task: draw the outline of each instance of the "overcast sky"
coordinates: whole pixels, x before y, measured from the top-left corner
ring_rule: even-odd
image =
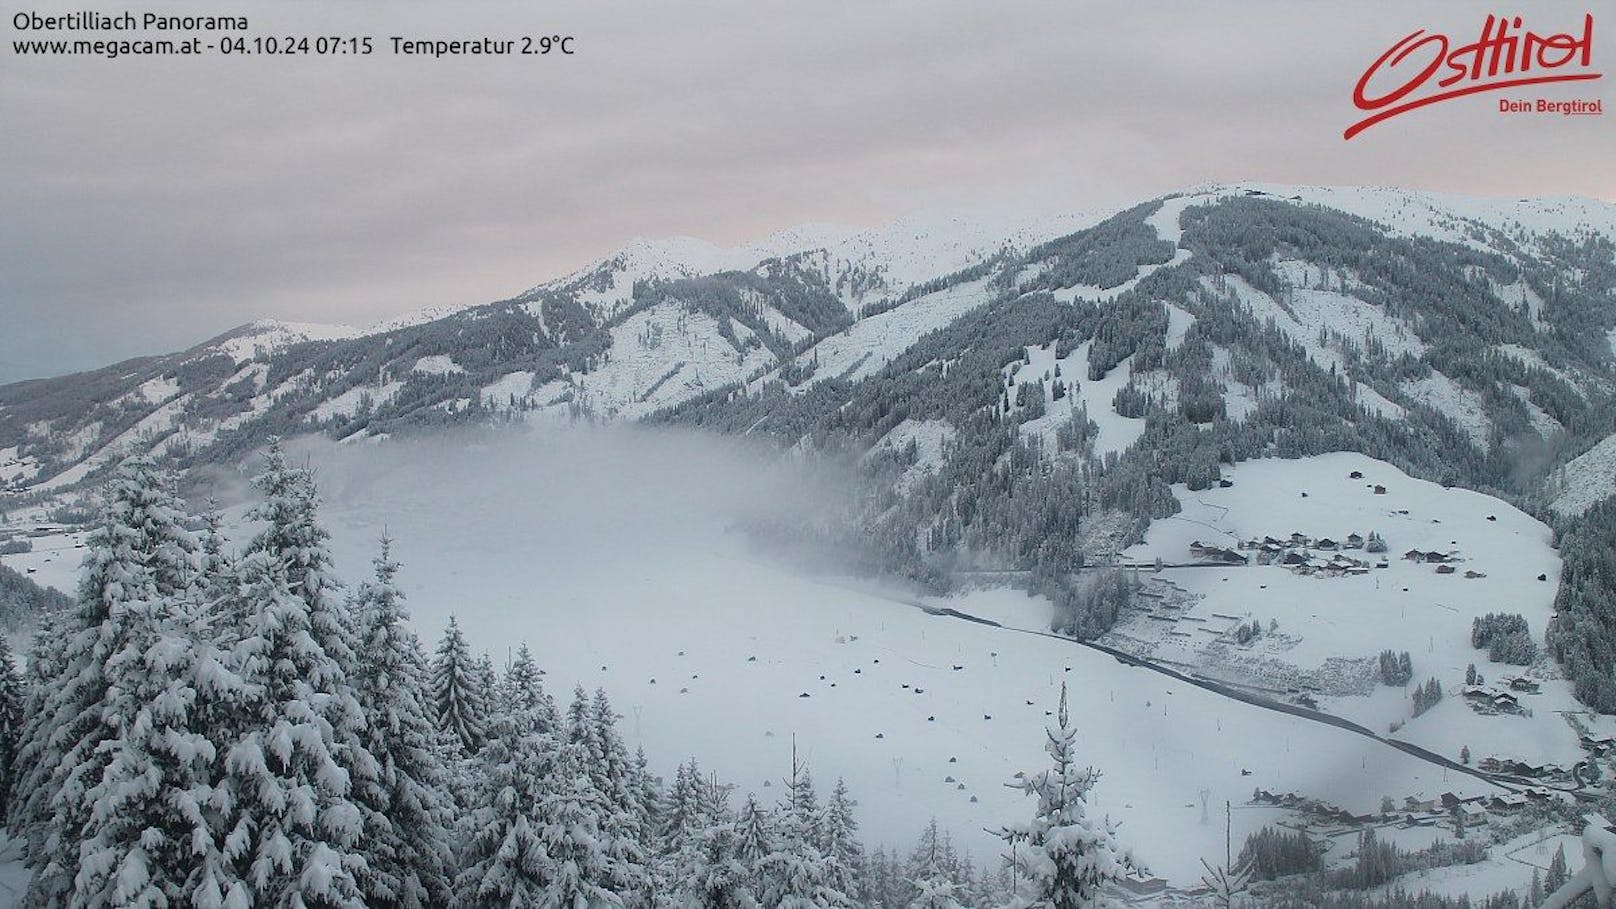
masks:
[[[495,300],[604,256],[635,236],[689,235],[735,243],[807,220],[873,225],[919,210],[1043,212],[1117,205],[1211,180],[1393,185],[1484,195],[1584,195],[1616,202],[1616,113],[1584,118],[1500,116],[1493,94],[1452,101],[1394,119],[1344,143],[1354,81],[1373,58],[1417,26],[1475,38],[1487,8],[1471,2],[1375,4],[1247,0],[1226,3],[970,2],[959,0],[793,3],[728,0],[686,3],[218,2],[210,6],[149,3],[128,10],[246,13],[253,35],[374,35],[377,52],[366,58],[30,59],[13,54],[12,5],[0,33],[0,381],[54,374],[185,347],[260,316],[365,325],[412,309]],[[392,55],[388,37],[516,36],[574,33],[575,57],[435,59]],[[1531,3],[1531,19],[1547,31],[1579,25],[1586,11],[1598,14],[1594,60],[1616,70],[1616,17],[1606,4]],[[1529,94],[1613,100],[1616,72],[1597,82]],[[58,11],[99,8],[76,0]]]

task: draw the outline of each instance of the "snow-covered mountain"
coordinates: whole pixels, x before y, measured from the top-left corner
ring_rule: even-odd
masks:
[[[493,304],[400,317],[369,329],[259,321],[176,354],[137,359],[96,371],[0,387],[0,480],[17,490],[63,488],[90,476],[124,450],[147,450],[189,461],[222,459],[253,447],[267,434],[321,431],[344,440],[382,436],[420,426],[494,419],[546,421],[637,419],[703,398],[783,387],[799,394],[826,381],[871,378],[921,340],[998,299],[1047,293],[1062,304],[1126,302],[1146,277],[1161,271],[1189,277],[1207,302],[1249,316],[1244,331],[1276,330],[1304,349],[1315,364],[1352,375],[1383,355],[1407,366],[1397,381],[1355,376],[1358,403],[1397,419],[1411,407],[1435,408],[1480,449],[1532,435],[1564,445],[1567,413],[1519,381],[1483,381],[1444,361],[1442,332],[1495,323],[1467,339],[1589,405],[1609,398],[1615,322],[1596,246],[1616,233],[1616,206],[1586,199],[1478,199],[1399,190],[1238,184],[1199,187],[1112,216],[1075,214],[1028,223],[990,223],[945,216],[919,216],[870,230],[807,224],[734,248],[690,238],[634,242],[593,265]],[[1184,215],[1261,200],[1302,215],[1327,209],[1364,218],[1374,238],[1449,248],[1454,279],[1476,286],[1473,318],[1436,319],[1403,273],[1374,286],[1334,263],[1336,238],[1315,238],[1308,252],[1269,256],[1264,268],[1277,282],[1261,288],[1224,261],[1240,251],[1220,238],[1185,239]],[[1230,375],[1239,344],[1214,344],[1225,413],[1236,420],[1284,385],[1244,382]],[[1170,399],[1179,393],[1167,376],[1111,376],[1108,395],[1125,385]],[[1577,430],[1561,463],[1603,437]],[[1089,401],[1091,419],[1112,412],[1112,401]],[[1195,320],[1188,308],[1175,306],[1180,334]]]

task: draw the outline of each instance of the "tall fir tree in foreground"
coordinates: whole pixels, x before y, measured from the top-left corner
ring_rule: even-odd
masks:
[[[606,692],[600,688],[585,702],[580,688],[575,724],[569,732],[573,743],[585,747],[584,755],[591,784],[601,797],[599,825],[604,849],[614,871],[609,885],[631,906],[649,904],[652,892],[651,856],[646,844],[647,832],[643,807],[639,801],[640,786],[635,778],[637,767],[616,727],[618,716],[612,708]]]
[[[635,894],[631,872],[613,854],[602,820],[610,813],[607,798],[591,779],[589,749],[583,742],[573,740],[567,729],[554,729],[556,719],[524,647],[507,675],[502,708],[475,762],[478,784],[476,806],[463,820],[461,867],[455,886],[462,907],[618,907]],[[588,712],[575,709],[569,712],[587,722]]]
[[[829,885],[845,895],[853,896],[864,873],[864,854],[857,837],[858,826],[854,811],[856,804],[844,780],[839,778],[823,809],[819,830],[819,844],[829,866]]]
[[[912,909],[962,909],[963,888],[955,879],[951,851],[933,818],[923,831],[910,860],[908,880],[913,893],[907,905]]]
[[[234,813],[225,846],[257,907],[359,907],[365,903],[361,880],[367,872],[361,840],[368,826],[374,828],[379,770],[365,743],[365,717],[353,692],[354,632],[346,605],[338,596],[324,545],[327,535],[316,519],[317,499],[309,471],[288,465],[278,444],[271,445],[256,485],[265,498],[252,516],[266,523],[240,560],[237,610],[242,625],[232,660],[252,693],[243,703],[225,758],[225,785]]]
[[[1109,823],[1089,816],[1086,799],[1100,775],[1093,767],[1079,767],[1076,755],[1076,731],[1070,724],[1066,687],[1063,682],[1056,726],[1047,729],[1046,751],[1052,766],[1022,776],[1010,785],[1039,800],[1032,821],[1007,829],[1006,834],[1022,843],[1016,854],[1017,867],[1026,881],[1023,905],[1047,906],[1051,909],[1087,909],[1105,904],[1100,892],[1105,883],[1121,875],[1124,861]]]
[[[223,907],[246,893],[221,845],[230,802],[220,784],[219,730],[250,692],[230,666],[229,655],[217,645],[211,615],[200,606],[195,588],[186,596],[130,604],[128,634],[124,646],[104,667],[110,684],[102,721],[116,730],[115,738],[100,747],[109,760],[100,780],[86,793],[89,816],[81,835],[80,867],[72,902],[74,906],[175,906]]]
[[[108,714],[109,698],[121,697],[113,691],[108,667],[141,632],[152,612],[185,594],[196,573],[195,539],[184,527],[184,512],[165,479],[143,458],[122,463],[104,488],[101,517],[90,537],[75,609],[41,636],[33,659],[36,688],[29,698],[18,757],[17,804],[13,805],[12,829],[24,839],[27,864],[33,873],[27,903],[35,907],[69,906],[81,869],[80,846],[92,817],[92,789],[100,783],[113,760],[114,746],[123,729],[119,716]]]
[[[11,791],[17,774],[17,753],[20,746],[26,694],[26,685],[9,644],[4,635],[0,635],[0,821],[9,816]]]
[[[400,566],[391,557],[390,542],[384,538],[374,566],[374,578],[359,587],[352,609],[360,628],[360,672],[355,682],[356,696],[365,714],[366,746],[377,761],[383,802],[366,831],[364,848],[368,869],[364,887],[367,906],[374,908],[427,909],[448,905],[451,899],[448,876],[452,861],[446,828],[449,821],[445,769],[428,703],[428,671],[425,655],[415,634],[408,627],[408,612],[395,579]]]
[[[794,756],[787,801],[781,806],[776,827],[776,849],[764,862],[764,877],[770,882],[770,889],[764,900],[765,904],[788,909],[806,909],[810,907],[838,907],[848,905],[848,897],[831,885],[832,869],[820,847],[820,814],[811,776],[807,768],[798,766]]]
[[[451,615],[448,626],[438,646],[431,668],[431,702],[438,725],[454,734],[466,754],[474,754],[482,747],[487,731],[490,691],[482,687],[484,681],[456,619]]]
[[[546,731],[535,672],[528,682],[517,682],[517,673],[508,674],[501,709],[495,715],[472,762],[472,807],[461,819],[458,835],[461,844],[455,886],[458,905],[467,909],[491,909],[514,906],[541,906],[553,867],[543,839],[543,822],[539,809],[545,799],[545,779],[555,771],[556,745],[553,734]],[[439,681],[456,677],[440,671],[447,665],[464,665],[466,681],[477,677],[462,638],[450,650],[452,663],[443,662],[444,648],[440,646]],[[459,631],[452,621],[446,643]]]

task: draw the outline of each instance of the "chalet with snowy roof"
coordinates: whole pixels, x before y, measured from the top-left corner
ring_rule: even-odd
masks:
[[[1376,484],[1373,490],[1374,494],[1379,495],[1384,495],[1388,492],[1384,485]]]
[[[1514,676],[1501,679],[1500,683],[1508,686],[1511,691],[1535,694],[1540,692],[1540,683],[1536,680],[1526,676]]]
[[[1454,566],[1450,564],[1438,564],[1435,570],[1439,574],[1453,574],[1457,572]]]
[[[1582,745],[1597,756],[1602,756],[1616,746],[1616,734],[1601,732],[1586,733],[1581,736]]]
[[[1315,548],[1327,551],[1336,551],[1340,549],[1340,544],[1336,541],[1328,537],[1324,537],[1316,541]]]
[[[1284,566],[1291,567],[1304,566],[1308,564],[1310,560],[1305,552],[1291,551],[1286,551],[1280,560],[1280,564]]]
[[[1526,796],[1518,793],[1511,792],[1492,796],[1488,803],[1489,808],[1495,813],[1511,814],[1520,811],[1526,807],[1528,800]]]
[[[1121,877],[1116,879],[1115,883],[1118,888],[1136,896],[1147,896],[1159,894],[1165,891],[1167,883],[1164,879],[1136,871],[1131,871]]]
[[[1356,533],[1351,533],[1346,538],[1343,545],[1347,549],[1359,549],[1363,548],[1365,541],[1363,537]]]
[[[1307,546],[1311,545],[1311,541],[1309,537],[1299,532],[1293,532],[1290,536],[1290,543],[1294,546]]]
[[[1424,560],[1424,553],[1416,549],[1412,549],[1405,552],[1403,555],[1404,560],[1419,562]]]
[[[1412,796],[1407,796],[1404,805],[1406,811],[1410,813],[1431,813],[1439,810],[1439,804],[1436,799]]]

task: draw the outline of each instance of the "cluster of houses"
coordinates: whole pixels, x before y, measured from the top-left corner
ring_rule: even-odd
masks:
[[[1528,786],[1520,791],[1463,797],[1450,791],[1431,798],[1423,795],[1405,797],[1400,806],[1388,799],[1378,813],[1356,814],[1326,802],[1294,793],[1275,793],[1259,788],[1254,793],[1251,803],[1278,806],[1308,815],[1317,823],[1357,826],[1395,822],[1407,827],[1426,826],[1450,823],[1457,817],[1467,827],[1487,824],[1491,817],[1513,815],[1533,804],[1543,804],[1564,797],[1563,793],[1543,786]],[[1493,761],[1501,766],[1513,766],[1520,762],[1508,761]],[[1493,772],[1513,772],[1502,768]]]
[[[1478,762],[1477,767],[1484,772],[1549,782],[1567,783],[1573,780],[1571,771],[1556,764],[1545,762],[1511,758],[1487,757]],[[1537,786],[1524,790],[1528,796],[1545,798],[1555,796],[1555,790]]]
[[[1439,574],[1454,574],[1458,572],[1455,563],[1463,560],[1456,552],[1424,551],[1412,549],[1403,554],[1403,559],[1411,562],[1435,565],[1435,571]],[[1463,577],[1471,579],[1486,577],[1485,573],[1471,569],[1464,572]]]
[[[1540,690],[1540,682],[1525,676],[1503,677],[1492,684],[1471,684],[1464,687],[1462,693],[1466,701],[1473,709],[1483,713],[1522,713],[1521,694],[1537,694]]]
[[[1603,756],[1616,749],[1616,733],[1602,732],[1585,732],[1580,737],[1583,747],[1596,756]]]
[[[1338,823],[1350,825],[1359,825],[1376,822],[1382,819],[1379,814],[1355,814],[1343,808],[1322,800],[1292,792],[1276,793],[1258,787],[1253,794],[1252,803],[1272,805],[1306,814],[1323,823]]]
[[[1372,532],[1367,538],[1357,533],[1348,533],[1341,541],[1328,537],[1313,538],[1298,531],[1285,538],[1266,537],[1239,541],[1236,550],[1194,542],[1190,545],[1191,554],[1202,560],[1234,565],[1246,565],[1254,561],[1260,565],[1278,564],[1300,574],[1320,574],[1330,576],[1366,574],[1373,568],[1386,568],[1389,564],[1384,556],[1373,560],[1351,556],[1347,552],[1356,551],[1379,555],[1387,551],[1384,540]]]

